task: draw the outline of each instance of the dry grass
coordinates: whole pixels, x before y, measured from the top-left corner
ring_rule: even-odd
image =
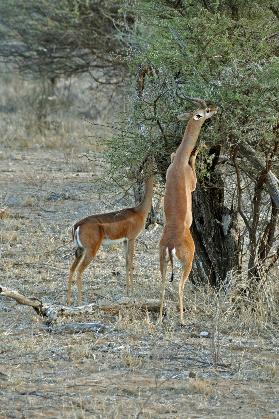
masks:
[[[100,321],[111,327],[103,334],[86,333],[76,335],[49,333],[41,327],[41,320],[27,307],[18,306],[13,302],[0,298],[0,378],[0,418],[37,418],[41,417],[62,418],[134,418],[237,417],[278,417],[278,284],[273,277],[259,286],[257,298],[253,301],[239,292],[241,281],[233,277],[225,289],[217,293],[209,287],[195,287],[188,282],[185,292],[186,326],[179,326],[177,309],[178,297],[177,282],[168,285],[166,293],[168,316],[163,326],[157,325],[157,316],[135,310],[123,310],[117,317],[99,312],[94,319],[81,317],[80,321]],[[17,98],[17,109],[0,119],[4,134],[1,139],[0,246],[1,284],[58,304],[65,302],[67,274],[72,255],[70,228],[75,220],[89,213],[113,209],[118,191],[102,188],[103,159],[101,145],[96,142],[88,143],[85,137],[94,130],[73,114],[72,120],[65,114],[54,129],[40,133],[20,108],[20,98]],[[84,278],[84,296],[86,301],[114,301],[125,295],[125,265],[122,247],[113,246],[108,249],[101,249]],[[135,269],[135,297],[158,298],[160,290],[158,263],[158,242],[161,232],[161,227],[142,233],[136,248]],[[3,92],[7,102],[15,99],[11,88],[6,82]],[[95,158],[93,163],[81,156],[88,153]],[[24,95],[30,86],[23,84]]]
[[[214,393],[213,384],[211,381],[202,379],[191,379],[188,385],[188,389],[189,393],[195,393],[207,395],[211,395]]]
[[[9,210],[6,208],[0,208],[0,219],[2,219],[9,218],[11,216]]]

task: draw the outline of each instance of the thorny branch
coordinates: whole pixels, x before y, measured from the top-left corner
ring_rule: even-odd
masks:
[[[238,190],[237,197],[237,208],[238,212],[242,218],[246,226],[249,233],[250,235],[251,231],[251,227],[247,218],[243,211],[242,206],[242,196],[241,177],[239,167],[236,161],[236,159],[237,151],[236,150],[233,156],[233,161],[235,169],[237,181],[237,192]]]

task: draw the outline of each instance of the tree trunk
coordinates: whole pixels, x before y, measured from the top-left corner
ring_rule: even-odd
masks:
[[[238,248],[236,212],[226,207],[224,201],[224,184],[221,173],[218,170],[217,162],[219,150],[212,150],[216,157],[209,169],[210,176],[202,184],[198,183],[196,191],[193,194],[193,219],[192,232],[196,248],[195,256],[192,273],[190,278],[195,282],[205,282],[218,287],[222,285],[226,279],[227,273],[234,268],[238,270]]]

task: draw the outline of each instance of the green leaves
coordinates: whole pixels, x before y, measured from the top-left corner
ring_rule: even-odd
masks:
[[[175,148],[184,127],[174,119],[176,114],[191,108],[190,104],[179,99],[177,92],[188,95],[201,97],[220,106],[221,111],[216,119],[210,125],[211,129],[204,127],[201,137],[201,141],[220,142],[227,148],[240,141],[246,141],[262,152],[260,138],[268,138],[268,144],[276,139],[271,126],[278,118],[278,102],[275,98],[278,94],[279,67],[278,56],[279,45],[278,28],[278,20],[270,8],[270,2],[257,0],[251,4],[241,0],[233,2],[217,1],[205,8],[205,2],[183,1],[178,8],[173,1],[158,1],[138,0],[129,3],[128,11],[132,10],[135,17],[135,29],[129,41],[132,53],[127,58],[133,77],[137,65],[147,64],[156,69],[156,76],[146,77],[143,97],[140,107],[136,98],[130,107],[134,110],[132,117],[134,127],[145,124],[146,140],[152,142],[154,152],[160,154],[169,153],[169,148]],[[137,145],[129,144],[138,153],[139,141]],[[169,147],[171,137],[173,142],[173,147]]]

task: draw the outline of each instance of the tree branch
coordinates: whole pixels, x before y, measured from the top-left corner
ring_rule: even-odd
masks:
[[[237,180],[237,192],[238,190],[237,199],[237,210],[242,218],[246,226],[250,236],[251,232],[251,227],[247,218],[242,209],[242,195],[241,180],[240,171],[238,165],[236,161],[236,152],[233,157],[233,161],[235,169]]]
[[[60,317],[72,316],[89,314],[93,314],[98,310],[114,315],[118,313],[123,309],[135,308],[139,310],[155,312],[159,312],[160,306],[160,300],[141,300],[124,299],[120,300],[116,303],[111,304],[103,303],[97,305],[93,303],[88,305],[79,306],[75,307],[59,306],[44,303],[36,297],[27,297],[17,291],[0,285],[0,295],[14,300],[19,304],[26,305],[32,307],[40,317],[46,318],[47,322],[51,323],[55,321]]]
[[[258,171],[263,171],[266,167],[266,163],[262,159],[257,156],[255,151],[252,147],[247,144],[242,143],[238,145],[239,153],[249,161],[254,169]],[[269,170],[266,176],[265,180],[269,194],[274,203],[277,208],[279,208],[279,181],[277,177]]]

